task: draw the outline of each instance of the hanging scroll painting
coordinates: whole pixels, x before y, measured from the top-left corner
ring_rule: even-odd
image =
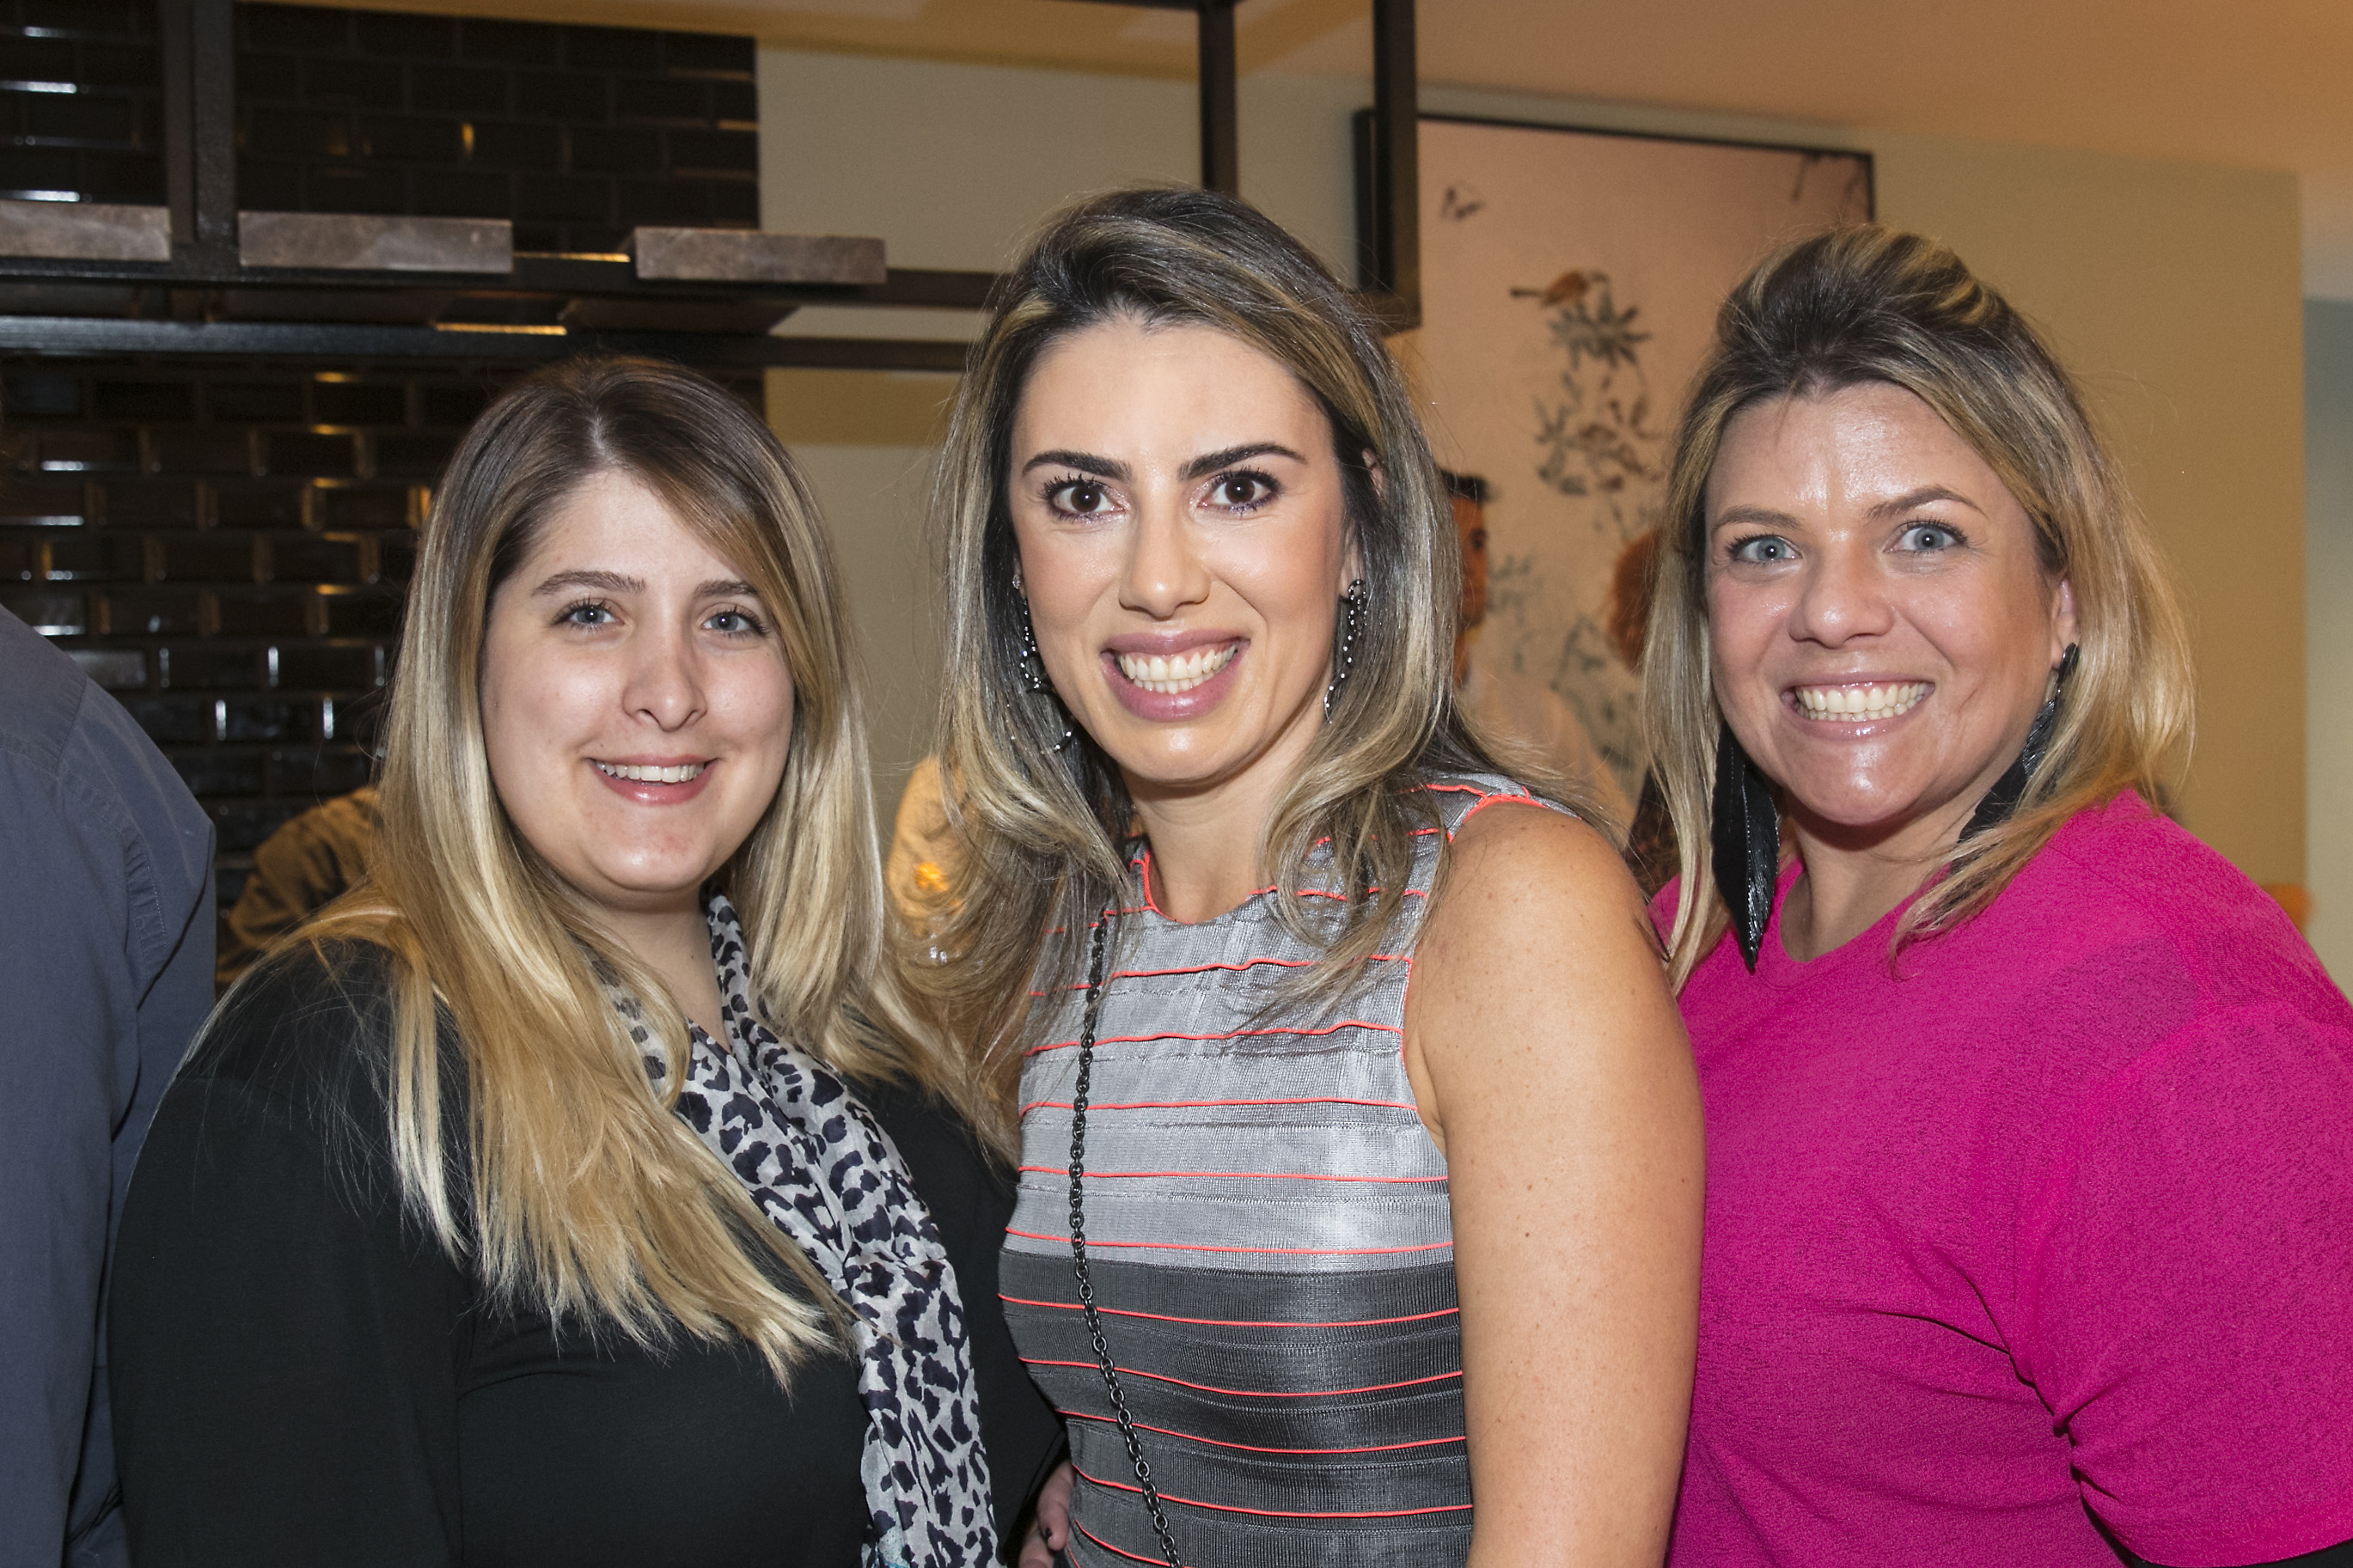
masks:
[[[1781,242],[1873,215],[1869,154],[1621,134],[1427,116],[1419,121],[1421,326],[1404,353],[1417,374],[1440,463],[1488,483],[1489,607],[1473,655],[1485,668],[1540,681],[1567,701],[1631,797],[1645,766],[1635,708],[1637,683],[1605,636],[1605,601],[1620,553],[1659,521],[1668,438],[1688,384],[1711,340],[1718,303],[1751,264]]]

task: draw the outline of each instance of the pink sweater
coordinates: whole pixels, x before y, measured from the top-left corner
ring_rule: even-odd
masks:
[[[1708,1190],[1697,1383],[1671,1564],[2116,1568],[2092,1515],[2140,1557],[2181,1568],[2269,1562],[2353,1539],[2353,1012],[2277,907],[2226,862],[2130,794],[2070,822],[1989,910],[1954,932],[1912,946],[1891,975],[1888,942],[1896,916],[1814,963],[1794,963],[1771,928],[1753,978],[1727,940],[1698,969],[1682,997],[1707,1102]]]

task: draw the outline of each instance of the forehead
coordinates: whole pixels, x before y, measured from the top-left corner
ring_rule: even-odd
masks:
[[[1779,396],[1750,405],[1729,420],[1707,485],[1710,507],[1759,503],[1777,494],[1820,506],[1852,500],[1865,505],[1933,484],[1958,490],[1984,506],[2012,500],[1999,477],[1965,439],[1917,395],[1888,384],[1872,381],[1827,393]]]
[[[1168,450],[1179,456],[1269,438],[1328,447],[1328,423],[1317,400],[1282,361],[1232,334],[1197,323],[1155,324],[1123,316],[1066,334],[1042,350],[1030,371],[1016,411],[1013,437],[1017,447],[1066,447],[1097,452]]]
[[[703,580],[744,577],[741,567],[642,480],[622,470],[604,470],[593,475],[557,499],[549,508],[527,554],[522,570],[596,569],[648,579],[675,576]]]

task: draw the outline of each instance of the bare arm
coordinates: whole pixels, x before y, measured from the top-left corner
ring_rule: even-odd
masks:
[[[1423,928],[1406,1016],[1406,1061],[1425,1121],[1448,1157],[1462,1331],[1470,1459],[1476,1505],[1471,1568],[1657,1564],[1662,1560],[1683,1449],[1695,1332],[1703,1173],[1701,1107],[1692,1057],[1635,887],[1614,851],[1590,827],[1535,808],[1496,806],[1475,815],[1456,836],[1443,885]]]

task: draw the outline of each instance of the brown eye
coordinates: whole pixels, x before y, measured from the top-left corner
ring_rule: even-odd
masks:
[[[1213,487],[1213,499],[1218,504],[1235,509],[1250,509],[1262,504],[1273,495],[1273,485],[1262,476],[1248,473],[1237,473],[1221,477]]]
[[[1103,509],[1107,499],[1101,485],[1091,481],[1071,481],[1055,487],[1049,499],[1062,510],[1082,515],[1091,514]]]

